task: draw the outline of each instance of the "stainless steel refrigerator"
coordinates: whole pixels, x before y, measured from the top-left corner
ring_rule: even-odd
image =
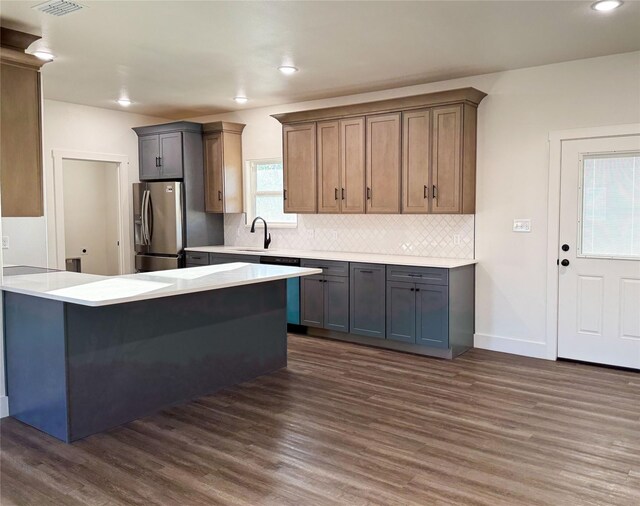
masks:
[[[134,229],[135,251],[135,267],[138,272],[145,272],[180,268],[182,261],[182,257],[185,240],[184,185],[180,181],[165,181],[163,182],[152,182],[134,183],[133,189]]]

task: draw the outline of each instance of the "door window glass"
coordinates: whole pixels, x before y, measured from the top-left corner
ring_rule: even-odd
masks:
[[[583,156],[582,173],[580,227],[581,239],[580,255],[588,257],[640,258],[640,153],[629,153],[625,154],[610,153]]]

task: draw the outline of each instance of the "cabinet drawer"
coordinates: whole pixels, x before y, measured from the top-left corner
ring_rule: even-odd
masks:
[[[401,266],[387,266],[387,280],[392,281],[407,281],[419,283],[442,285],[448,285],[448,269],[440,268]]]
[[[208,253],[192,252],[186,252],[186,262],[187,266],[202,265],[208,265],[209,262]]]
[[[301,262],[301,267],[315,268],[319,268],[323,269],[323,274],[327,275],[343,277],[347,277],[349,273],[349,263],[347,262],[324,260],[302,259]]]
[[[211,265],[240,262],[247,263],[253,263],[257,264],[260,263],[260,257],[252,255],[243,255],[220,253],[209,253],[209,258],[208,262]]]

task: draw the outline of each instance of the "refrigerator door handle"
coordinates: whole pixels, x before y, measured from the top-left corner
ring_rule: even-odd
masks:
[[[150,191],[147,200],[147,210],[148,214],[147,223],[148,243],[150,246],[153,235],[153,208],[151,196]]]
[[[148,205],[149,191],[145,190],[143,194],[142,207],[142,229],[143,241],[144,245],[150,245],[149,231],[148,218]]]

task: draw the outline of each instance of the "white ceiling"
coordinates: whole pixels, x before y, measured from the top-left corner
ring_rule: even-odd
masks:
[[[640,2],[628,1],[620,8],[607,14],[593,12],[590,1],[316,2],[117,1],[80,1],[88,8],[59,18],[31,9],[41,1],[0,1],[1,25],[44,35],[31,49],[46,47],[58,57],[42,69],[45,98],[116,109],[121,108],[114,101],[124,91],[134,102],[130,111],[169,118],[193,117],[247,107],[256,107],[336,96],[624,52],[640,50]],[[294,63],[301,71],[288,78],[276,70],[282,63]],[[231,98],[242,93],[251,99],[245,106],[237,106]]]

